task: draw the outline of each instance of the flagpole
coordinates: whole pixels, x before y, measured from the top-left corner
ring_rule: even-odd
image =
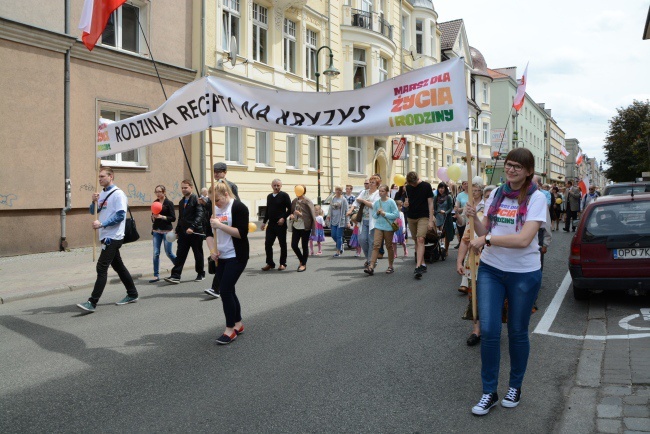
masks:
[[[142,35],[148,50],[150,58],[154,67],[155,71],[165,99],[166,100],[168,99],[155,61],[143,28],[138,17],[138,24],[141,30]],[[195,187],[195,191],[200,192],[199,188],[196,182],[187,154],[182,141],[180,137],[178,139],[190,174]]]
[[[472,298],[472,310],[474,323],[476,323],[477,313],[476,273],[475,254],[474,250],[470,249],[469,257],[470,265],[470,271]],[[469,193],[468,194],[468,206],[474,206],[473,189],[472,184],[472,165],[468,163],[467,168],[467,177]],[[471,163],[471,142],[470,144],[471,137],[469,129],[468,127],[465,132],[466,154],[468,161]],[[469,240],[471,241],[474,237],[474,219],[470,218],[468,223],[469,227]]]
[[[212,200],[211,208],[211,213],[214,218],[215,203],[215,199],[216,193],[215,195],[214,175],[213,170],[214,166],[213,151],[212,128],[210,125],[208,136],[209,134],[210,150],[210,156],[211,178]],[[214,248],[215,252],[218,251],[218,246],[216,230],[215,228],[212,228],[214,243],[215,247]],[[216,266],[218,259],[214,261]]]
[[[496,165],[496,161],[498,161],[500,154],[501,149],[504,139],[506,135],[506,131],[508,127],[510,118],[512,112],[513,106],[511,106],[510,111],[507,117],[506,118],[506,124],[504,128],[504,133],[500,142],[497,155],[495,159],[495,167]],[[490,177],[490,181],[489,183],[491,186],[493,179],[495,170],[493,169],[492,173]]]

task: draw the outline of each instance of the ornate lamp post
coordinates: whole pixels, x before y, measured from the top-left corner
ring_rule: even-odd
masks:
[[[340,73],[333,65],[333,54],[331,48],[328,46],[322,46],[317,50],[315,58],[315,68],[316,88],[316,92],[320,91],[319,80],[320,74],[318,64],[319,54],[321,50],[326,49],[329,51],[330,65],[322,74],[330,78],[338,76]],[[320,135],[316,136],[317,141],[316,145],[317,151],[317,201],[318,205],[321,205],[321,152]]]

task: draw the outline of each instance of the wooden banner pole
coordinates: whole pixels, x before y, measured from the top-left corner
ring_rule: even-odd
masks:
[[[209,149],[210,147],[210,164],[211,168],[210,171],[212,195],[212,208],[211,212],[214,218],[215,204],[215,194],[214,171],[214,163],[213,150],[212,129],[210,126],[208,135],[210,144]],[[217,239],[216,229],[212,228],[214,242],[215,248],[215,252],[218,248],[218,244]],[[216,266],[217,261],[215,261]]]
[[[101,166],[101,159],[98,157],[95,165],[96,173],[95,179],[96,177],[96,187],[95,192],[99,194],[99,180],[98,178],[99,174],[99,170]],[[93,228],[93,262],[96,262],[96,256],[97,234],[97,230]],[[95,202],[94,206],[95,210],[95,213],[93,217],[93,221],[99,219],[98,210],[98,202]]]
[[[474,206],[473,189],[472,184],[472,174],[471,135],[468,127],[465,133],[466,153],[467,159],[468,205]],[[470,270],[472,297],[472,310],[474,322],[476,322],[477,315],[476,270],[476,265],[475,261],[476,255],[472,248],[470,250],[469,258],[470,264]],[[472,218],[468,220],[469,232],[469,236],[470,242],[474,237],[474,219]]]

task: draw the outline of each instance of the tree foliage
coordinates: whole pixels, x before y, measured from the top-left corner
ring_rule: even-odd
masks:
[[[635,100],[629,107],[616,109],[618,114],[610,120],[606,139],[605,148],[606,161],[611,167],[605,171],[607,178],[615,182],[634,181],[644,171],[650,171],[650,101],[646,100],[645,102]]]

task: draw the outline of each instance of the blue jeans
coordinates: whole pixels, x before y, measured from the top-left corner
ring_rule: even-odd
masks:
[[[171,260],[172,264],[176,265],[175,264],[176,258],[172,250],[172,243],[167,241],[164,234],[153,232],[153,259],[154,277],[159,277],[160,251],[161,243],[164,243],[164,246],[167,257]]]
[[[365,258],[369,262],[372,254],[372,250],[374,239],[374,228],[371,232],[369,229],[369,220],[363,220],[362,222],[361,229],[359,235],[359,243],[363,251]]]
[[[528,328],[532,308],[540,289],[542,275],[541,270],[523,273],[505,272],[481,262],[477,273],[477,300],[480,320],[481,342],[481,375],[483,386],[483,393],[497,392],[500,362],[500,342],[502,322],[502,310],[506,297],[508,301],[508,316],[507,321],[510,362],[511,367],[509,382],[510,387],[521,388],[527,365],[530,348]]]
[[[331,236],[333,240],[334,240],[336,244],[336,248],[337,252],[340,252],[341,250],[343,239],[344,227],[340,226],[332,225],[331,228]]]

